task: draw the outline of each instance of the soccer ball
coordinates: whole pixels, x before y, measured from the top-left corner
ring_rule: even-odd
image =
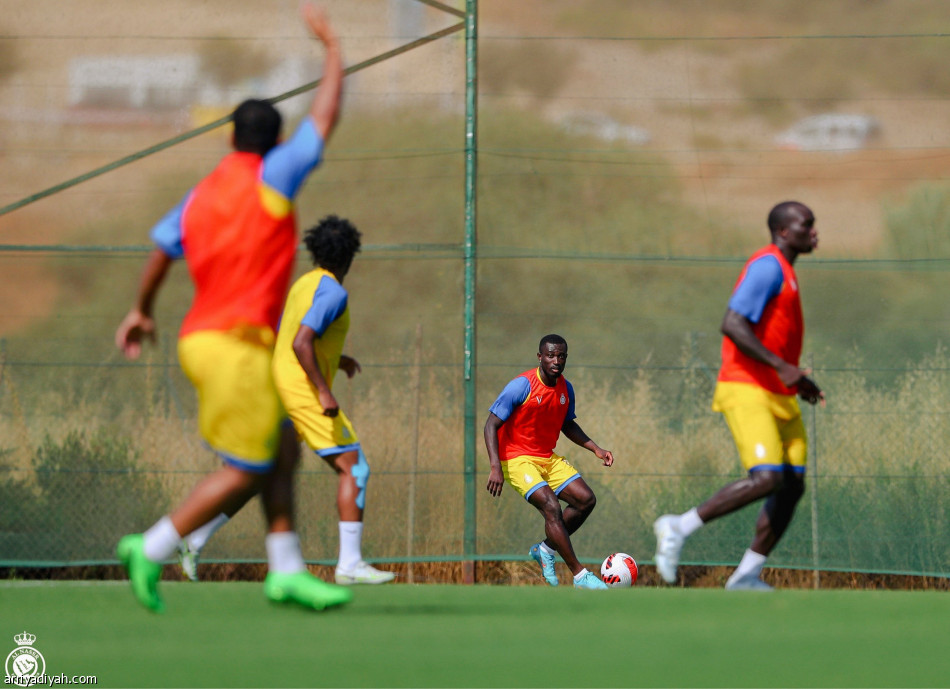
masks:
[[[638,574],[638,567],[633,557],[625,553],[613,553],[606,558],[601,567],[601,576],[604,582],[610,587],[615,588],[628,587],[633,585],[636,581]]]

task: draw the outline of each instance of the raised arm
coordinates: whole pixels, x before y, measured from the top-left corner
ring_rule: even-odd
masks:
[[[307,2],[303,7],[303,16],[312,34],[324,45],[326,53],[323,75],[311,106],[310,113],[324,141],[328,140],[337,120],[341,97],[343,77],[342,57],[338,39],[323,10],[312,3]]]

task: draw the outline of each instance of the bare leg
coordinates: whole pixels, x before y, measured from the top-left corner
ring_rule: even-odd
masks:
[[[745,506],[774,493],[781,488],[783,481],[783,473],[775,471],[760,470],[749,473],[747,477],[726,485],[697,508],[698,515],[704,523],[733,512]]]
[[[363,510],[357,506],[357,499],[359,488],[352,472],[358,461],[358,453],[355,449],[340,454],[329,456],[323,458],[326,462],[337,474],[339,479],[337,495],[337,503],[340,521],[363,521]]]
[[[569,535],[574,534],[587,519],[596,505],[596,498],[593,492],[582,478],[578,478],[565,486],[558,496],[559,499],[565,501],[568,505],[562,509],[562,518]],[[549,547],[554,547],[549,543]]]
[[[788,472],[782,488],[768,499],[760,512],[756,525],[756,532],[750,548],[754,552],[764,555],[768,555],[779,541],[790,523],[797,504],[804,492],[804,479]]]
[[[266,477],[262,474],[256,474],[225,465],[199,482],[185,500],[170,516],[176,531],[181,535],[187,535],[223,512],[233,514],[259,491]]]
[[[543,515],[545,524],[546,543],[555,549],[560,555],[571,571],[573,575],[577,575],[583,568],[576,558],[564,520],[559,501],[549,486],[545,485],[530,495],[529,502],[537,508]]]
[[[261,494],[264,511],[270,533],[294,531],[294,503],[293,496],[294,476],[299,459],[299,442],[295,431],[292,426],[287,425],[282,428],[278,455],[273,471],[267,475],[262,487]]]

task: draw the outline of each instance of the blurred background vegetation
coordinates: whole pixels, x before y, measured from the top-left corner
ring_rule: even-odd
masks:
[[[797,263],[806,316],[805,362],[828,392],[828,407],[809,417],[822,505],[799,515],[784,564],[801,567],[819,556],[827,567],[947,572],[946,551],[919,556],[924,542],[899,530],[915,501],[927,500],[930,534],[944,529],[941,493],[947,486],[947,399],[940,391],[946,371],[950,145],[945,2],[931,0],[659,2],[482,0],[480,4],[478,166],[477,365],[478,420],[508,379],[534,364],[539,336],[560,331],[571,345],[567,374],[578,389],[578,412],[584,429],[619,456],[610,476],[578,458],[603,500],[580,548],[589,557],[624,546],[648,560],[651,514],[687,506],[737,470],[730,438],[708,406],[719,357],[719,324],[734,280],[747,255],[769,240],[764,220],[772,204],[792,197],[811,205],[818,218],[820,249]],[[340,380],[340,394],[374,465],[373,506],[367,529],[374,557],[456,557],[461,550],[464,45],[454,36],[348,78],[343,119],[298,203],[302,229],[329,212],[348,217],[364,232],[364,249],[347,279],[353,317],[349,349],[365,369],[354,381]],[[83,471],[142,472],[142,515],[98,497],[103,519],[146,525],[214,463],[195,435],[193,393],[177,368],[174,335],[192,293],[183,264],[175,267],[157,305],[161,338],[139,363],[127,363],[115,352],[111,333],[131,302],[152,224],[228,151],[227,131],[212,132],[1,217],[5,245],[0,260],[0,483],[5,493],[48,502],[52,455],[105,456],[101,467],[83,459]],[[0,203],[8,203],[199,125],[196,107],[160,112],[100,111],[67,102],[69,60],[92,54],[191,52],[232,103],[254,94],[287,55],[304,56],[319,75],[318,50],[304,37],[292,2],[277,13],[240,1],[226,23],[209,10],[176,0],[169,11],[136,10],[140,22],[121,31],[68,12],[54,17],[49,3],[20,3],[20,21],[0,36],[0,95],[4,96]],[[412,0],[329,3],[351,64],[455,21]],[[826,112],[865,114],[881,122],[881,136],[863,147],[844,151],[780,151],[773,138],[801,117]],[[532,515],[510,494],[478,504],[480,552],[520,556],[536,530]],[[329,472],[308,462],[301,484],[309,556],[325,559],[335,552]],[[259,558],[258,517],[252,511],[222,535],[213,558]],[[738,559],[748,520],[741,517],[697,550],[696,562]],[[855,556],[842,515],[857,511],[870,521],[860,537],[877,543]],[[3,533],[22,545],[23,523],[2,499]],[[289,128],[295,126],[310,95],[283,102]],[[871,519],[856,503],[871,495],[889,511]],[[88,557],[111,559],[110,530]],[[74,501],[83,484],[66,480],[62,500]],[[816,557],[813,524],[830,530]],[[189,17],[186,29],[167,21],[176,8]],[[580,116],[612,128],[568,126]],[[636,127],[646,141],[613,135]]]

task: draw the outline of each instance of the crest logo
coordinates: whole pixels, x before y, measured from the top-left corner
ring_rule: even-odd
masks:
[[[46,665],[43,655],[32,647],[36,640],[36,636],[25,631],[21,634],[17,634],[13,637],[18,646],[6,657],[5,670],[7,678],[14,684],[20,686],[27,686],[31,684],[31,679],[45,674]]]
[[[566,403],[566,396],[562,393],[560,397],[560,404],[563,405]]]

